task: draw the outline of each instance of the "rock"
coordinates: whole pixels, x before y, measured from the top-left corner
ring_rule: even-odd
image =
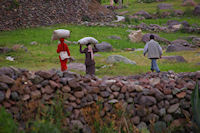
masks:
[[[100,95],[104,98],[110,97],[108,96],[110,95],[108,91],[102,91],[104,92],[100,92]]]
[[[30,99],[30,95],[27,94],[23,96],[22,99],[24,101],[28,101],[26,100]]]
[[[167,109],[163,108],[159,110],[159,115],[161,116],[165,116],[166,114],[166,110]]]
[[[200,38],[197,37],[192,39],[192,43],[196,46],[200,47]]]
[[[106,42],[103,42],[99,44],[96,44],[97,49],[101,52],[107,52],[112,51],[112,45]]]
[[[133,61],[132,61],[129,59],[120,55],[112,55],[108,57],[106,61],[107,63],[111,63],[122,62],[126,64],[130,64],[135,65],[137,64]]]
[[[138,92],[142,92],[144,90],[142,86],[138,85],[135,85],[133,86],[136,91]]]
[[[156,104],[157,102],[155,98],[151,96],[142,96],[139,101],[139,104],[142,105],[150,106]]]
[[[68,65],[68,69],[71,70],[84,71],[85,73],[86,69],[85,64],[79,63],[69,63]]]
[[[187,62],[184,58],[183,56],[162,56],[161,60],[162,59],[170,61],[181,62]]]
[[[112,91],[119,92],[120,91],[120,87],[116,86],[117,85],[112,85],[111,88]]]
[[[111,99],[113,100],[109,100],[108,103],[113,104],[120,102],[119,101],[115,99]]]
[[[180,99],[185,97],[186,96],[186,92],[179,92],[181,93],[177,93],[176,96],[176,97]]]
[[[194,50],[194,49],[180,45],[181,44],[176,44],[178,45],[169,45],[167,48],[166,52],[172,52],[185,51],[189,51],[187,50],[191,51],[189,50]]]
[[[136,43],[137,42],[141,42],[143,35],[141,30],[136,30],[138,31],[132,31],[128,36],[131,41],[131,42]]]
[[[68,81],[68,83],[72,90],[79,91],[83,90],[82,89],[80,85],[77,81],[76,79],[72,79]]]
[[[182,4],[182,6],[196,6],[196,2],[195,4],[194,0],[184,0]]]
[[[163,90],[163,93],[166,95],[170,95],[172,92],[172,90],[168,88],[167,88]]]
[[[160,42],[158,43],[170,44],[170,41],[166,40],[168,39],[162,38],[156,34],[146,33],[148,34],[144,34],[142,38],[142,40],[144,43],[148,43],[146,42],[150,41],[150,35],[154,35],[156,41]]]
[[[7,90],[9,88],[7,84],[3,83],[0,82],[0,90]]]
[[[14,80],[11,78],[5,75],[1,75],[0,78],[0,82],[2,82],[8,84],[14,84]]]
[[[4,102],[5,96],[5,95],[1,90],[0,93],[0,104],[3,100]]]
[[[41,76],[39,77],[41,77],[45,79],[49,79],[54,75],[52,73],[45,71],[39,71],[34,74]]]
[[[183,16],[184,14],[185,13],[181,10],[174,10],[174,15],[177,16]]]
[[[81,121],[77,120],[72,120],[71,122],[74,128],[83,129],[83,125]]]
[[[121,40],[121,37],[112,35],[112,36],[107,37],[110,39],[118,40]]]
[[[11,99],[15,101],[19,100],[19,96],[17,92],[11,92]]]
[[[63,92],[65,93],[69,93],[71,90],[72,89],[68,86],[64,86],[62,89]]]
[[[160,3],[162,4],[158,4],[157,8],[162,10],[165,9],[172,9],[172,5],[170,4],[164,3]]]
[[[48,84],[47,86],[44,87],[46,88],[42,88],[41,91],[42,93],[51,94],[54,92],[54,88],[53,90]]]
[[[179,21],[175,20],[168,20],[166,24],[167,24],[167,26],[171,28],[175,25],[177,25],[181,24]]]
[[[41,97],[41,94],[39,90],[34,90],[36,91],[32,91],[31,94],[31,98],[33,99],[37,99]]]
[[[152,78],[149,80],[151,85],[154,86],[158,84],[160,84],[160,78]]]
[[[140,130],[145,129],[147,129],[147,127],[146,123],[142,122],[136,127]]]
[[[173,25],[172,28],[176,30],[180,30],[182,28],[182,24],[177,24],[179,25]]]
[[[92,132],[91,128],[87,125],[86,124],[83,128],[83,133],[92,133]]]
[[[32,80],[33,84],[37,84],[41,83],[44,79],[41,77],[37,75],[33,75],[31,78],[31,82]]]
[[[146,122],[152,121],[153,120],[158,121],[159,120],[159,116],[155,114],[152,113],[150,114],[145,118],[146,120]]]
[[[171,114],[172,113],[176,112],[178,109],[180,104],[179,103],[175,103],[177,104],[172,105],[168,108],[167,112]]]
[[[186,46],[187,47],[191,45],[191,44],[188,43],[188,41],[180,39],[176,40],[175,40],[170,43],[173,45],[179,45]]]
[[[121,11],[123,12],[119,12],[118,15],[124,15],[130,12],[128,11]]]
[[[74,94],[75,97],[79,98],[83,98],[84,94],[84,92],[82,91],[76,91]]]
[[[35,45],[39,44],[35,41],[34,41],[29,44],[31,45]]]
[[[200,5],[197,5],[194,10],[193,13],[195,16],[200,16]]]
[[[59,87],[59,85],[55,82],[53,80],[49,80],[49,83],[52,89],[60,88]]]
[[[136,125],[140,123],[140,117],[138,116],[136,116],[131,119],[131,121],[134,122],[132,123]]]
[[[139,11],[134,14],[134,15],[138,16],[137,15],[145,17],[147,19],[151,19],[152,17],[149,13],[143,10],[141,11]]]

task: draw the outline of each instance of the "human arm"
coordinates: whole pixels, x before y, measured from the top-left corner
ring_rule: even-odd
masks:
[[[94,47],[93,52],[95,52],[93,53],[98,52],[98,50],[95,44]]]
[[[61,51],[59,44],[57,47],[57,53],[60,53],[60,49]]]
[[[80,53],[85,53],[84,49],[83,51],[82,49],[82,45],[80,45]]]
[[[162,47],[158,44],[159,51],[160,57],[161,59],[162,55]]]
[[[147,43],[144,48],[143,55],[144,53],[144,57],[148,51],[148,43]]]

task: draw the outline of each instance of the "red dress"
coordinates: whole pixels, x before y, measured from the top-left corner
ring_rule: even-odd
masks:
[[[70,57],[70,52],[68,47],[67,44],[64,43],[64,39],[62,37],[60,40],[61,43],[58,45],[57,52],[58,53],[60,53],[62,51],[67,51],[67,52]],[[67,59],[63,60],[62,61],[60,55],[59,57],[61,65],[61,71],[63,71],[67,70],[67,64],[66,66],[67,62]]]

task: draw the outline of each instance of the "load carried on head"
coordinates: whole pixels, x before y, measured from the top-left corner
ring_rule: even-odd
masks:
[[[98,42],[99,41],[92,37],[85,37],[81,39],[77,42],[82,45],[93,44],[97,44]]]
[[[69,30],[61,29],[57,29],[59,30],[55,30],[53,31],[52,40],[59,40],[61,38],[65,38],[63,39],[68,38],[70,37],[70,31]]]

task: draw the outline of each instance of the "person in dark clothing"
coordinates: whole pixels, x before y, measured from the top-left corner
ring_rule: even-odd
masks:
[[[94,53],[99,51],[97,49],[95,44],[93,49],[92,46],[90,43],[86,45],[88,47],[83,50],[82,49],[82,45],[80,45],[80,53],[84,53],[85,55],[85,62],[86,70],[86,74],[93,75],[95,75],[95,68]]]

